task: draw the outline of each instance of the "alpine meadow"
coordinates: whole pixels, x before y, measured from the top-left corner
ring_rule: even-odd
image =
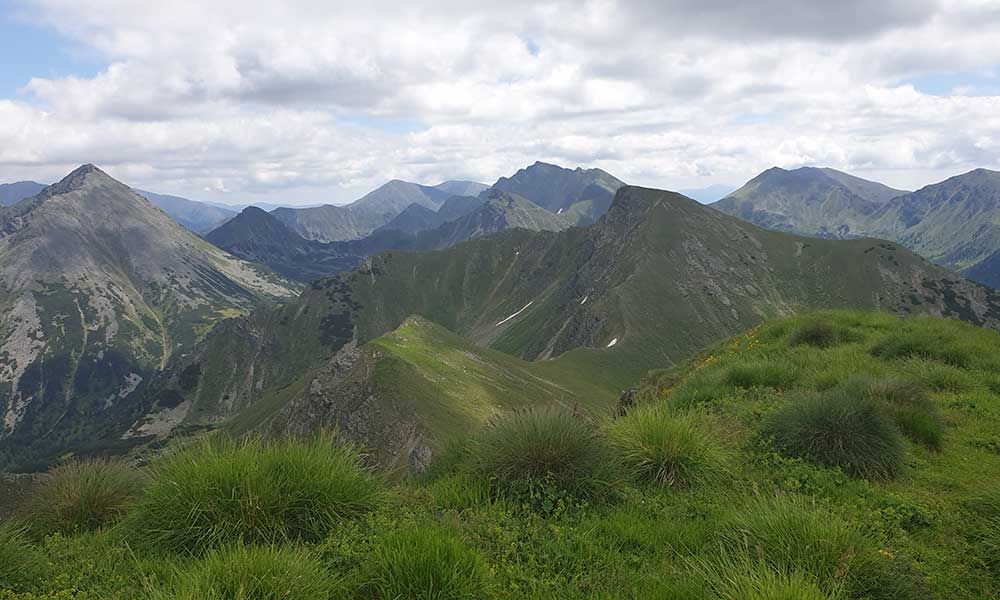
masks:
[[[121,0],[11,0],[0,10],[0,600],[982,600],[1000,597],[1000,75],[1000,5],[992,0],[791,1],[514,0],[508,3],[179,0],[160,6]]]

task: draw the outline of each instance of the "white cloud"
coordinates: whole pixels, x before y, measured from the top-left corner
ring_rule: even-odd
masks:
[[[396,2],[242,1],[137,3],[126,0],[38,0],[27,13],[102,56],[109,66],[94,78],[32,79],[17,99],[0,101],[0,179],[54,179],[80,162],[95,162],[135,186],[196,197],[297,201],[346,200],[393,177],[433,183],[453,176],[490,181],[536,160],[600,166],[632,183],[677,188],[744,180],[772,165],[822,164],[885,177],[892,184],[911,187],[976,166],[1000,167],[1000,97],[966,95],[934,96],[918,92],[908,81],[940,73],[996,69],[1000,48],[1000,14],[995,3],[976,0],[887,0],[881,3],[768,0],[762,3],[679,0],[619,0],[481,3],[446,0],[401,5]]]

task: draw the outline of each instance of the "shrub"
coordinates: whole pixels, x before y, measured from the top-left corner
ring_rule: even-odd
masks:
[[[827,321],[818,319],[807,321],[798,326],[792,333],[789,338],[788,343],[791,346],[807,345],[819,348],[828,348],[836,345],[840,340],[840,334],[833,324]]]
[[[911,358],[925,358],[942,362],[956,367],[965,368],[972,362],[972,356],[968,350],[956,344],[951,336],[935,330],[923,323],[924,326],[913,326],[890,333],[872,347],[869,352],[875,356],[886,359]]]
[[[546,406],[509,413],[495,421],[480,435],[473,449],[473,458],[476,471],[489,481],[495,494],[541,502],[560,501],[559,495],[564,494],[574,498],[594,499],[606,496],[612,489],[612,473],[609,450],[597,434],[593,426],[582,418],[558,407]]]
[[[342,519],[366,512],[373,508],[379,495],[379,486],[375,479],[360,466],[358,455],[351,447],[335,446],[330,438],[319,437],[314,439],[273,442],[253,440],[204,443],[180,451],[155,468],[153,480],[129,517],[126,527],[138,543],[152,549],[200,552],[225,543],[239,541],[268,544],[297,540],[316,541],[323,539]]]
[[[797,370],[791,363],[784,361],[759,360],[735,364],[726,371],[723,381],[729,386],[746,389],[757,387],[783,388],[794,382],[798,376]]]
[[[729,455],[725,447],[703,424],[698,415],[691,413],[672,413],[663,406],[645,405],[610,423],[608,427],[608,437],[622,464],[638,480],[671,487],[675,486],[682,487],[711,481],[721,476],[727,470]]]
[[[203,557],[191,569],[178,574],[176,585],[171,589],[161,591],[153,597],[164,600],[327,600],[344,597],[338,581],[334,579],[319,560],[305,550],[294,547],[264,546],[260,548],[241,544],[214,550]]]
[[[766,419],[761,432],[773,439],[774,444],[782,453],[832,467],[837,467],[854,476],[870,478],[887,478],[896,474],[903,464],[903,446],[899,432],[887,419],[877,403],[870,398],[853,393],[849,389],[839,388],[822,394],[801,396],[791,399]]]
[[[54,468],[47,479],[37,488],[23,508],[23,514],[34,532],[40,536],[55,532],[70,533],[94,530],[121,517],[141,493],[144,481],[143,474],[119,460],[96,458],[64,463]]]
[[[925,445],[933,449],[940,449],[944,431],[944,424],[936,405],[922,386],[908,381],[895,379],[883,379],[869,383],[864,393],[882,406],[891,420],[899,427],[903,434],[914,441]]]
[[[42,565],[45,561],[42,553],[29,543],[23,528],[16,525],[11,521],[0,521],[0,590],[7,589],[17,591],[24,591],[33,587],[42,579]]]
[[[403,598],[414,600],[470,600],[482,598],[486,591],[489,572],[482,558],[447,532],[436,529],[419,529],[411,528],[391,534],[381,539],[374,548],[369,566],[370,580],[369,585],[377,598],[384,600],[393,600]]]
[[[786,573],[797,572],[809,575],[822,585],[825,590],[831,591],[839,581],[863,578],[867,576],[877,555],[874,546],[860,532],[832,514],[815,508],[805,501],[790,497],[779,497],[754,502],[736,513],[720,535],[724,548],[730,552],[748,551],[754,559],[764,562],[777,571]]]

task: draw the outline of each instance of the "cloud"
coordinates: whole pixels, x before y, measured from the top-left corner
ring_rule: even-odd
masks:
[[[613,0],[482,3],[452,0],[401,4],[396,2],[244,1],[137,3],[124,0],[38,0],[22,7],[30,17],[104,58],[108,66],[94,77],[33,78],[16,99],[0,100],[0,179],[53,179],[79,162],[96,162],[133,185],[164,192],[226,200],[343,201],[394,177],[430,183],[457,177],[492,181],[536,160],[603,167],[629,182],[674,188],[745,179],[772,165],[819,164],[892,176],[890,183],[908,187],[975,166],[996,167],[1000,122],[997,96],[927,95],[915,90],[911,79],[927,74],[995,69],[1000,50],[1000,14],[979,0],[888,0],[879,3],[772,0],[752,4],[717,0]]]

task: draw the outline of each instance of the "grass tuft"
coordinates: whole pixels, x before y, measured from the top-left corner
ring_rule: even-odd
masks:
[[[379,540],[372,554],[369,566],[369,586],[377,599],[384,600],[408,599],[413,600],[472,600],[482,598],[486,594],[489,571],[483,559],[448,532],[434,528],[426,529],[411,528],[393,533]]]
[[[594,499],[606,496],[612,489],[611,455],[609,449],[588,421],[559,407],[546,406],[508,413],[495,421],[479,436],[472,450],[474,465],[477,472],[488,480],[496,494],[520,499],[533,498],[551,493],[566,494],[575,498]]]
[[[144,474],[120,460],[99,458],[70,461],[55,467],[35,491],[25,504],[22,512],[32,531],[40,537],[55,532],[66,534],[95,530],[122,517],[139,496],[144,484]]]
[[[303,549],[292,546],[267,546],[257,547],[238,544],[212,551],[199,560],[192,568],[179,574],[175,587],[152,594],[156,600],[329,600],[348,597],[341,591],[339,583],[316,557]]]
[[[921,327],[909,326],[888,334],[870,349],[870,353],[878,358],[889,359],[922,358],[939,361],[952,366],[962,368],[968,367],[972,362],[973,357],[968,349],[957,344],[954,340],[931,327]]]
[[[39,583],[43,576],[44,557],[41,552],[31,545],[23,528],[10,521],[0,521],[0,590],[25,591],[33,588]]]
[[[358,455],[351,447],[336,446],[330,438],[319,437],[312,439],[275,442],[256,440],[207,442],[182,450],[155,467],[153,480],[125,523],[132,537],[139,545],[156,550],[198,553],[226,543],[240,541],[255,544],[274,544],[297,540],[320,541],[343,519],[367,512],[375,506],[380,493],[380,485],[360,464]]]
[[[944,423],[936,405],[921,385],[901,379],[882,379],[869,383],[865,392],[867,396],[882,406],[892,421],[899,427],[903,434],[912,440],[935,450],[941,449],[944,432]]]
[[[806,345],[824,349],[836,346],[844,335],[829,321],[818,319],[806,321],[797,327],[789,337],[788,344],[793,347],[797,346]]]
[[[842,387],[821,394],[799,395],[792,398],[767,418],[762,427],[762,433],[773,440],[775,446],[784,454],[832,467],[839,467],[852,476],[876,479],[891,478],[902,468],[904,449],[899,432],[874,400]]]
[[[622,464],[637,480],[669,487],[684,487],[707,483],[718,479],[729,470],[730,452],[715,436],[697,413],[673,413],[663,406],[646,405],[635,409],[625,416],[612,421],[607,428],[607,435]]]
[[[735,364],[726,371],[724,381],[727,385],[738,388],[748,389],[757,387],[784,388],[797,381],[798,373],[794,365],[785,360],[754,360]]]

